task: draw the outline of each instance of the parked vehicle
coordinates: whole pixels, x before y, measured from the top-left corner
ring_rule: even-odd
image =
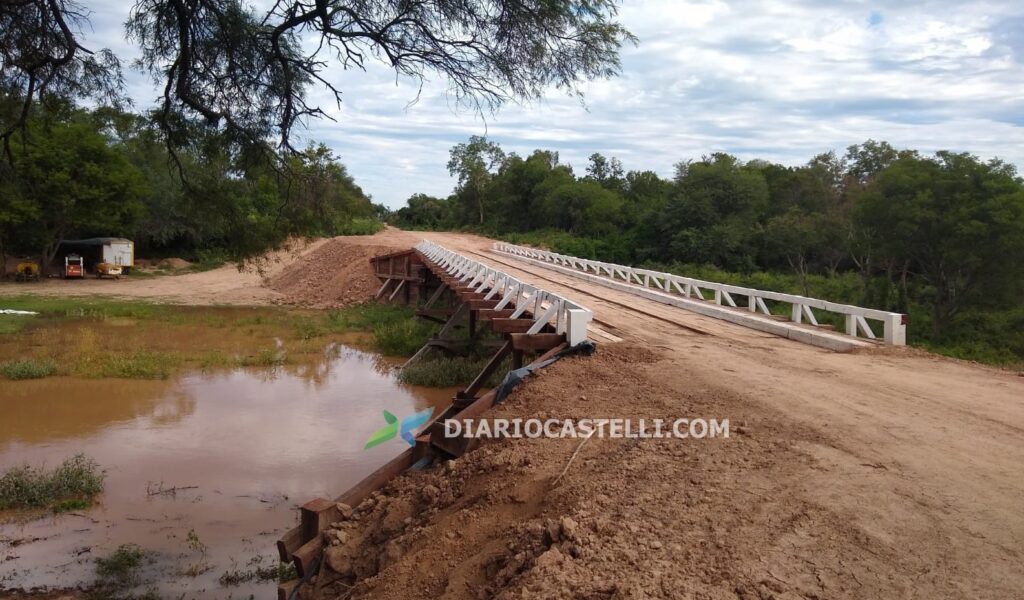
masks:
[[[65,279],[80,278],[84,278],[85,272],[84,262],[81,256],[76,254],[70,254],[65,256],[65,266],[63,276]]]
[[[115,265],[107,262],[101,262],[96,264],[95,269],[97,278],[110,277],[115,279],[119,279],[123,272],[123,267],[119,265]]]
[[[31,261],[25,261],[17,264],[15,272],[16,280],[19,281],[38,281],[40,278],[40,268],[38,263]]]
[[[73,254],[81,256],[84,261],[84,265],[90,272],[94,271],[99,263],[107,263],[121,267],[125,274],[134,266],[134,244],[130,239],[109,237],[99,237],[76,240],[62,240],[58,250],[59,254]]]

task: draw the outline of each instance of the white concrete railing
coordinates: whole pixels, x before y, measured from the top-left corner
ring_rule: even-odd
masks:
[[[676,294],[688,299],[706,300],[704,292],[712,293],[714,304],[738,307],[732,295],[747,297],[746,309],[753,313],[772,315],[764,301],[782,302],[791,305],[790,315],[793,322],[800,323],[805,319],[809,324],[817,326],[818,322],[812,308],[844,315],[846,333],[851,336],[861,336],[873,340],[878,338],[866,320],[882,321],[883,327],[883,340],[888,345],[906,345],[906,316],[902,314],[836,303],[802,296],[755,289],[706,281],[661,272],[590,260],[496,241],[492,248],[500,253],[521,257],[585,273],[592,273],[614,280],[619,280],[668,294]]]
[[[592,311],[558,295],[525,283],[503,272],[499,271],[428,241],[423,240],[415,248],[454,277],[480,293],[486,292],[484,299],[501,298],[494,309],[503,309],[512,304],[515,308],[510,318],[523,318],[528,311],[535,323],[526,333],[539,333],[545,324],[553,324],[557,333],[565,334],[570,347],[587,340],[587,327],[592,319]]]

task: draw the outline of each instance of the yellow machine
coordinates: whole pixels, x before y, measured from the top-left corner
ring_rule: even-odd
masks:
[[[40,277],[40,269],[37,263],[29,261],[19,263],[16,267],[16,281],[38,281]]]
[[[101,262],[96,264],[95,270],[96,270],[96,278],[111,277],[118,280],[123,272],[123,267],[120,265],[116,265],[106,262]]]

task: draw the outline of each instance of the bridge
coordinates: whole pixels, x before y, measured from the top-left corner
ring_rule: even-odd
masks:
[[[1007,512],[1024,489],[1004,477],[1010,465],[1024,459],[1020,435],[1024,422],[1018,399],[1024,396],[1024,379],[1007,373],[931,356],[905,347],[908,323],[905,315],[590,260],[460,234],[396,232],[396,239],[408,240],[408,250],[374,258],[371,264],[380,282],[379,299],[416,305],[419,316],[442,324],[439,332],[413,361],[431,353],[458,354],[466,337],[493,345],[492,372],[505,364],[537,368],[565,349],[587,340],[603,344],[623,342],[658,352],[658,379],[684,398],[688,390],[713,390],[774,411],[818,441],[803,450],[817,466],[816,477],[834,476],[798,493],[818,504],[854,511],[881,498],[900,509],[888,514],[873,513],[872,525],[922,538],[937,527],[952,540],[963,523],[1010,522],[1010,527],[983,528],[998,547],[1011,547],[1022,530]],[[292,560],[301,574],[311,572],[322,549],[321,532],[337,515],[337,502],[355,506],[391,478],[434,457],[457,456],[467,448],[435,434],[444,419],[478,416],[493,405],[497,391],[483,390],[486,372],[455,396],[452,407],[416,438],[416,445],[334,500],[316,499],[301,507],[302,523],[277,543],[283,560]],[[1004,569],[1003,559],[979,551],[985,562],[960,557],[979,571]],[[941,492],[944,504],[957,509],[955,522],[926,507]],[[930,526],[919,531],[899,515],[925,515]],[[982,503],[975,492],[981,488],[990,496]],[[1002,480],[1002,492],[991,488],[991,480]],[[979,464],[979,448],[988,449]],[[951,473],[959,483],[950,488]]]

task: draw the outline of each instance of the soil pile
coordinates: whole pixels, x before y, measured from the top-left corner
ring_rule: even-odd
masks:
[[[355,244],[343,238],[329,240],[291,264],[269,279],[266,286],[284,295],[279,299],[279,303],[319,308],[333,308],[351,305],[371,300],[381,284],[374,274],[369,261],[372,257],[404,249],[388,246]]]
[[[486,417],[560,419],[603,418],[730,418],[729,439],[589,439],[557,484],[580,439],[529,439],[484,441],[462,458],[402,476],[368,499],[329,531],[323,570],[301,598],[321,600],[340,598],[738,598],[742,599],[884,597],[922,591],[929,597],[945,597],[940,581],[913,580],[912,574],[927,572],[931,558],[853,526],[847,518],[801,494],[808,473],[820,468],[803,446],[833,444],[815,431],[786,422],[778,412],[701,385],[686,386],[689,377],[666,357],[639,347],[618,344],[602,346],[594,358],[566,358],[525,383]]]

